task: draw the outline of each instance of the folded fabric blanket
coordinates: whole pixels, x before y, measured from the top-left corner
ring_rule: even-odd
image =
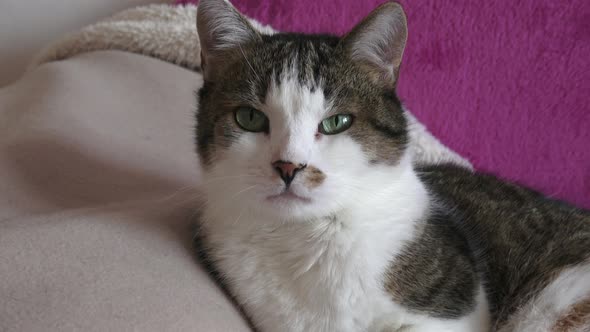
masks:
[[[192,239],[194,234],[195,184],[201,178],[192,137],[194,110],[194,90],[201,82],[199,75],[178,66],[133,53],[117,51],[99,51],[81,54],[66,60],[44,64],[7,87],[0,88],[0,331],[98,331],[250,331],[234,307],[196,261]]]
[[[196,6],[190,5],[185,6],[152,5],[127,10],[101,22],[87,27],[66,37],[45,49],[32,62],[30,69],[46,62],[65,59],[84,52],[103,50],[121,50],[150,56],[194,70],[198,70],[200,65],[200,55],[198,37],[196,31]],[[439,142],[428,131],[413,115],[409,114],[411,126],[411,146],[414,151],[414,159],[416,164],[452,162],[468,167],[472,167],[469,162]],[[273,29],[251,19],[252,24],[263,33],[274,33]]]

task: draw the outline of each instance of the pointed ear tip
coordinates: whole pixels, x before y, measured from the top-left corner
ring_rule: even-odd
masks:
[[[403,13],[403,7],[400,2],[394,1],[387,1],[385,2],[378,7],[381,8],[388,8],[389,10],[402,11]]]
[[[202,5],[203,4],[208,5],[223,4],[224,4],[228,1],[222,0],[199,0],[198,2],[198,6]]]
[[[403,8],[401,4],[397,2],[393,1],[388,1],[381,5],[377,10],[381,15],[389,17],[388,21],[393,25],[397,27],[398,31],[403,32],[401,33],[407,34],[407,17]]]
[[[213,20],[221,13],[223,13],[232,8],[230,3],[225,0],[200,0],[197,5],[196,20],[197,30],[205,30],[206,26],[206,22]]]
[[[388,14],[388,15],[397,16],[401,18],[405,21],[406,19],[406,15],[402,5],[398,2],[394,1],[387,1],[379,6],[376,10],[376,11]]]
[[[197,16],[199,16],[199,13],[204,11],[200,10],[201,9],[202,9],[206,12],[213,9],[224,9],[230,7],[231,5],[230,3],[224,0],[201,0],[198,2],[197,9]]]

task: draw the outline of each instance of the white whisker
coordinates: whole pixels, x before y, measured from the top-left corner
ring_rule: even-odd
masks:
[[[246,211],[246,207],[244,207],[232,225],[233,226],[235,226],[241,218],[245,211]]]
[[[229,179],[237,179],[248,178],[252,178],[261,177],[257,175],[234,175],[232,176],[222,176],[210,178],[205,181],[201,182],[200,185],[202,185],[209,184],[213,182],[218,181]]]
[[[230,200],[235,198],[239,195],[243,193],[256,187],[257,187],[257,185],[253,185],[251,186],[246,188],[239,191],[230,197]]]
[[[192,202],[198,202],[204,200],[204,195],[195,188],[191,186],[187,186],[180,189],[158,199],[157,202],[160,203],[173,204],[177,204],[178,206],[182,206],[187,203]]]
[[[260,79],[259,75],[258,75],[249,61],[246,57],[244,52],[241,46],[242,45],[238,45],[240,51],[244,59],[248,65],[254,75],[260,80]]]

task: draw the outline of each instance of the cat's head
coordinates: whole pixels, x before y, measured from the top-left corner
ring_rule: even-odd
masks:
[[[261,34],[225,0],[202,0],[198,8],[197,25],[202,51],[202,70],[205,83],[199,93],[199,110],[197,116],[197,147],[204,169],[204,184],[209,200],[219,202],[232,209],[255,213],[276,215],[284,219],[306,219],[328,214],[379,191],[379,187],[396,180],[401,168],[408,166],[405,159],[408,136],[406,121],[400,102],[394,92],[407,35],[405,14],[399,4],[390,2],[381,5],[344,37],[291,34]]]

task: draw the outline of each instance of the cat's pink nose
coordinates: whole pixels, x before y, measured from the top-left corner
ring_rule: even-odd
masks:
[[[273,168],[276,170],[281,178],[285,183],[287,187],[291,184],[296,174],[308,165],[302,164],[295,164],[291,162],[279,160],[272,163]]]

